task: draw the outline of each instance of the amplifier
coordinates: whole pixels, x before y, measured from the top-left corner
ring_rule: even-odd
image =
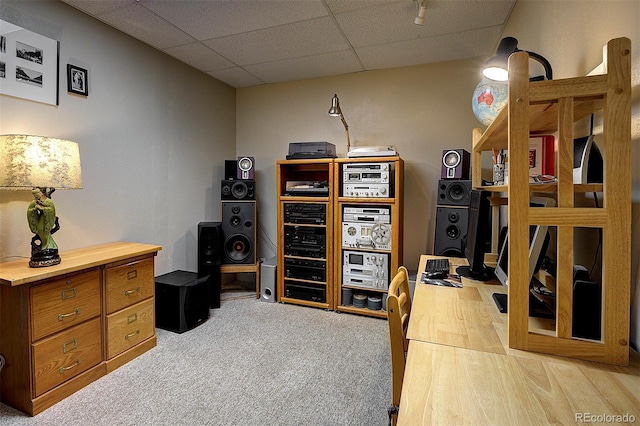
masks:
[[[285,246],[293,244],[316,247],[324,247],[326,244],[325,228],[314,228],[294,226],[290,226],[285,228],[284,242]]]
[[[284,285],[285,297],[311,301],[321,303],[326,303],[326,290],[325,286],[316,286],[309,284],[292,283],[285,280]]]
[[[326,224],[326,204],[294,203],[284,203],[284,223],[309,224]]]
[[[324,282],[326,281],[326,264],[324,261],[320,261],[303,259],[285,258],[285,265],[284,274],[286,278],[293,278],[313,281]]]
[[[390,193],[390,183],[343,183],[343,196],[353,198],[387,198],[392,196]]]
[[[343,285],[348,285],[365,288],[388,289],[389,279],[389,253],[372,253],[343,250]]]

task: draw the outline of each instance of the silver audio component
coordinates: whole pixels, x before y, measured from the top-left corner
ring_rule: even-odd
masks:
[[[343,252],[343,285],[347,285],[364,288],[368,288],[388,290],[389,280],[389,253],[370,253],[345,250]]]
[[[380,250],[391,250],[391,225],[382,223],[369,223],[343,222],[342,227],[342,234],[343,238],[342,247],[347,248],[360,248]]]
[[[364,198],[390,198],[389,183],[343,183],[343,197]]]
[[[391,250],[391,241],[392,235],[390,221],[390,216],[391,208],[388,206],[345,206],[343,210],[342,237],[342,247],[347,248],[360,248],[380,250]]]
[[[390,207],[344,207],[343,212],[343,221],[348,222],[362,222],[385,223],[390,223]]]
[[[343,165],[343,183],[389,183],[391,175],[391,163],[348,163]]]

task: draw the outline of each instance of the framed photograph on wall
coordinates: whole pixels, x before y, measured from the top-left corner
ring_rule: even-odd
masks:
[[[86,69],[81,68],[74,65],[68,64],[67,67],[67,78],[68,92],[70,92],[85,96],[88,96],[88,73]]]
[[[58,106],[58,76],[59,54],[59,42],[44,36],[32,32],[6,21],[0,20],[0,94],[22,98]]]

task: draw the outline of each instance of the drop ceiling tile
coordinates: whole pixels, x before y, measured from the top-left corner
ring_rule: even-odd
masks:
[[[351,43],[355,47],[369,46],[456,32],[485,27],[505,24],[515,1],[474,1],[426,0],[427,9],[424,26],[415,25],[414,20],[417,14],[416,3],[408,1],[400,5],[396,4],[389,4],[381,7],[364,9],[336,15],[336,19]]]
[[[237,64],[242,65],[254,64],[298,57],[308,56],[323,53],[348,49],[350,47],[330,17],[321,18],[274,27],[206,41],[205,44]]]
[[[187,63],[199,70],[206,72],[232,67],[235,65],[217,53],[213,51],[206,46],[199,42],[194,42],[189,44],[170,48],[163,50],[168,54],[183,62]]]
[[[141,0],[142,4],[160,16],[172,22],[181,29],[199,40],[203,40],[271,27],[329,15],[321,0],[296,1],[284,0],[271,0],[267,1],[245,0],[240,1],[234,0],[198,1],[186,0]]]
[[[156,15],[152,12],[136,3],[134,3],[124,7],[99,15],[99,19],[135,38],[159,49],[185,44],[194,41],[190,36]]]
[[[333,14],[338,14],[360,9],[371,8],[388,5],[391,3],[402,3],[407,4],[409,0],[325,0],[325,2]],[[415,2],[411,0],[410,3],[415,9]]]
[[[65,0],[63,1],[91,15],[99,15],[135,3],[135,0],[103,0],[99,1],[91,0]]]
[[[206,73],[213,77],[233,87],[238,88],[249,87],[264,84],[265,82],[259,79],[242,68],[238,67],[235,67],[226,69],[213,71]]]
[[[487,28],[473,30],[462,33],[455,33],[432,37],[406,41],[401,41],[378,46],[372,46],[356,48],[356,52],[367,69],[377,69],[407,66],[446,61],[481,56],[490,56],[494,51],[502,31],[501,25]]]
[[[350,49],[338,52],[333,52],[324,54],[252,65],[243,67],[249,72],[268,83],[273,83],[344,74],[353,72],[364,71],[358,60]]]

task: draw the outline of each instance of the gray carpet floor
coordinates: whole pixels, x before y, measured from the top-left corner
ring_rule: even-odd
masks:
[[[156,329],[159,344],[153,349],[34,417],[30,417],[0,403],[0,424],[7,425],[328,425],[386,425],[391,385],[390,360],[387,321],[379,319],[287,304],[262,302],[250,296],[232,297],[226,297],[219,309],[212,310],[209,320],[192,330],[182,334]]]

